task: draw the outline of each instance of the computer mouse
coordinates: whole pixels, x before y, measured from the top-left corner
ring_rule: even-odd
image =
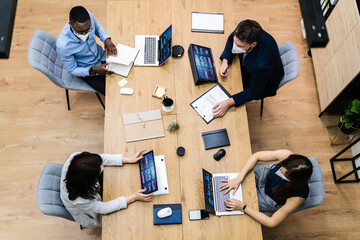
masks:
[[[120,94],[131,95],[135,92],[134,91],[132,88],[121,88],[120,90]]]
[[[226,155],[226,151],[223,149],[221,149],[213,155],[213,158],[217,161],[218,161]]]
[[[172,215],[172,209],[169,207],[165,207],[167,208],[164,208],[160,210],[157,212],[157,216],[160,218],[164,218],[168,217]]]

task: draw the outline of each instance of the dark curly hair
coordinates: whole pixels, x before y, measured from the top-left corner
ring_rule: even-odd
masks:
[[[94,199],[94,195],[100,192],[100,188],[95,185],[98,181],[98,177],[101,171],[102,159],[98,154],[94,154],[87,152],[83,152],[73,157],[71,161],[64,181],[69,194],[68,196],[70,200],[74,200],[79,196],[86,199]]]

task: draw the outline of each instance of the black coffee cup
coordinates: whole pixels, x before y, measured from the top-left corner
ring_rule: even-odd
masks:
[[[173,109],[173,101],[172,99],[167,97],[166,95],[162,101],[163,106],[163,110],[166,112],[171,112]]]

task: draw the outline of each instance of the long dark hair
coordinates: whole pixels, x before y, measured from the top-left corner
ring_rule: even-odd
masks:
[[[285,176],[289,181],[282,186],[274,190],[275,199],[276,198],[279,200],[284,200],[289,197],[299,192],[307,185],[310,178],[312,174],[313,168],[312,164],[308,158],[304,156],[295,154],[291,154],[289,157],[280,162],[281,166],[287,169]]]
[[[66,177],[64,181],[69,194],[68,197],[70,200],[74,200],[79,196],[86,199],[94,199],[94,195],[95,195],[99,192],[100,188],[96,186],[97,180],[101,170],[100,167],[102,163],[102,158],[97,154],[93,154],[88,152],[84,152],[77,155],[72,159],[67,172]]]

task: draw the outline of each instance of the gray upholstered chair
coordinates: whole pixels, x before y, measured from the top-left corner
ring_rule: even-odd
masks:
[[[294,211],[294,213],[306,209],[315,207],[321,204],[323,201],[325,193],[325,189],[323,175],[320,167],[316,159],[312,157],[308,157],[311,162],[313,166],[313,172],[311,177],[309,181],[309,187],[310,191],[308,196],[304,202],[299,208]],[[273,212],[262,212],[268,216],[272,216],[275,211]]]
[[[37,30],[33,35],[29,45],[28,52],[28,60],[30,65],[34,68],[38,70],[48,77],[53,83],[60,87],[65,89],[66,93],[67,102],[68,110],[70,110],[69,94],[68,90],[77,90],[93,92],[95,93],[103,107],[105,107],[98,93],[86,83],[81,79],[70,74],[64,67],[61,60],[56,51],[56,38],[50,34],[42,30]]]
[[[51,163],[46,165],[41,174],[39,180],[37,188],[37,201],[40,209],[43,213],[47,215],[60,217],[71,221],[75,221],[71,215],[64,206],[62,201],[60,197],[60,183],[61,173],[63,165]]]
[[[287,83],[295,79],[297,76],[299,72],[299,58],[295,45],[291,42],[286,42],[280,45],[279,46],[279,51],[285,74],[284,75],[278,87],[278,89]],[[261,109],[260,116],[262,116],[263,111],[264,99],[261,99]]]

